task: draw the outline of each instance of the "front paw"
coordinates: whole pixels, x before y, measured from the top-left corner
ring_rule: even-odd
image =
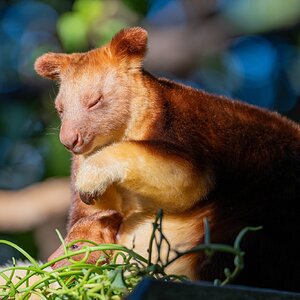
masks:
[[[82,201],[89,205],[94,204],[95,201],[100,198],[107,188],[112,182],[111,178],[100,168],[96,168],[95,166],[90,166],[89,168],[85,167],[81,168],[78,173],[76,177],[75,187],[79,194]]]
[[[120,164],[116,165],[117,164],[110,165],[106,167],[94,165],[90,163],[85,162],[79,169],[76,176],[75,187],[79,194],[82,201],[89,205],[93,204],[101,197],[108,187],[114,183],[117,183],[123,180],[125,176],[125,171],[124,166]]]

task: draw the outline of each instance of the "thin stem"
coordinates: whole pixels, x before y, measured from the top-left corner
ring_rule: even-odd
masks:
[[[27,258],[25,259],[27,259],[37,268],[39,268],[39,265],[38,264],[33,257],[28,254],[27,252],[17,245],[12,242],[4,240],[0,240],[0,244],[5,244],[14,248],[17,250]]]

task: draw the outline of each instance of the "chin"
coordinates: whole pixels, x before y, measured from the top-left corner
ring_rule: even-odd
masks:
[[[110,137],[97,137],[88,143],[84,144],[81,146],[73,149],[71,152],[76,155],[90,155],[97,151],[101,150],[103,148],[112,144],[113,143],[113,139]]]
[[[76,147],[70,151],[75,155],[85,155],[89,154],[94,151],[95,147],[93,141],[92,142],[86,143],[80,146],[81,147]]]

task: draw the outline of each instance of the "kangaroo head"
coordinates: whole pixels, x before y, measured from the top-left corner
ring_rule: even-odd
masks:
[[[121,31],[114,36],[110,43],[100,48],[83,53],[64,54],[60,53],[47,53],[38,58],[35,63],[35,69],[38,74],[46,78],[59,82],[59,91],[55,101],[56,108],[61,119],[60,140],[65,147],[75,154],[86,154],[91,152],[95,149],[121,139],[125,131],[132,113],[132,100],[137,92],[133,87],[142,73],[142,62],[146,52],[147,44],[147,32],[141,28],[129,28]]]
[[[87,246],[95,246],[87,241],[90,241],[96,244],[111,244],[116,243],[118,232],[123,219],[120,213],[110,210],[104,210],[82,218],[76,222],[70,230],[64,241],[66,247],[70,244],[69,251],[75,251],[80,250]],[[85,262],[92,264],[96,264],[99,258],[105,254],[101,251],[96,251],[89,254]],[[62,244],[47,260],[51,261],[63,255],[64,255],[64,248]],[[56,262],[52,265],[52,268],[56,269],[63,266],[71,264],[68,259],[63,259]],[[74,261],[80,261],[85,257],[85,253],[83,254],[78,254],[71,257]]]

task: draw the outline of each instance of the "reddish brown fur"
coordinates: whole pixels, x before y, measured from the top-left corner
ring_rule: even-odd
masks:
[[[143,56],[146,50],[147,35],[143,29],[135,28],[122,31],[105,47],[80,54],[73,54],[69,56],[47,54],[36,61],[36,71],[44,77],[53,78],[52,66],[61,72],[54,75],[62,83],[55,103],[62,117],[61,140],[77,156],[74,161],[73,174],[76,188],[85,202],[92,205],[96,199],[96,208],[82,204],[76,191],[70,217],[70,224],[98,209],[112,207],[124,215],[122,238],[129,240],[143,226],[138,219],[150,223],[149,214],[153,215],[158,208],[163,207],[166,213],[167,224],[171,224],[177,216],[184,215],[179,223],[187,231],[196,229],[184,220],[191,218],[193,224],[200,222],[196,216],[208,215],[211,219],[212,241],[220,243],[229,243],[245,225],[264,225],[263,231],[249,235],[243,245],[246,252],[246,268],[237,282],[257,286],[295,290],[299,290],[300,263],[297,259],[299,234],[298,204],[300,196],[300,130],[296,124],[277,114],[236,101],[190,88],[164,79],[156,78],[141,68]],[[220,276],[228,261],[226,256],[216,255],[212,262],[199,270],[196,278],[211,279]],[[202,230],[191,233],[201,241],[203,234]],[[185,238],[179,234],[175,239],[175,243],[181,243]],[[188,267],[195,273],[197,268],[191,263]],[[199,266],[204,258],[199,256]],[[147,243],[140,247],[146,249]],[[285,245],[289,245],[288,254]]]
[[[110,47],[111,47],[115,55],[121,55],[126,56],[131,55],[136,56],[142,60],[146,53],[147,47],[146,48],[147,43],[148,35],[146,31],[140,28],[134,28],[129,31],[124,29],[117,33],[110,43]]]
[[[95,243],[100,244],[112,244],[116,243],[117,234],[122,221],[122,217],[117,211],[99,211],[91,215],[82,218],[77,221],[72,227],[69,231],[67,236],[64,241],[65,245],[68,246],[72,242],[79,240],[89,240]],[[86,261],[86,263],[94,264],[98,261],[100,257],[105,255],[100,251],[95,251],[90,253]],[[62,244],[48,259],[49,262],[55,259],[64,254],[64,249]],[[57,262],[52,265],[52,268],[56,269],[63,266],[71,264],[68,259],[64,259]],[[93,245],[86,242],[78,242],[75,244],[76,248],[75,251],[82,249],[84,245],[93,246]],[[84,258],[85,254],[79,254],[71,257],[74,260],[79,261]]]

